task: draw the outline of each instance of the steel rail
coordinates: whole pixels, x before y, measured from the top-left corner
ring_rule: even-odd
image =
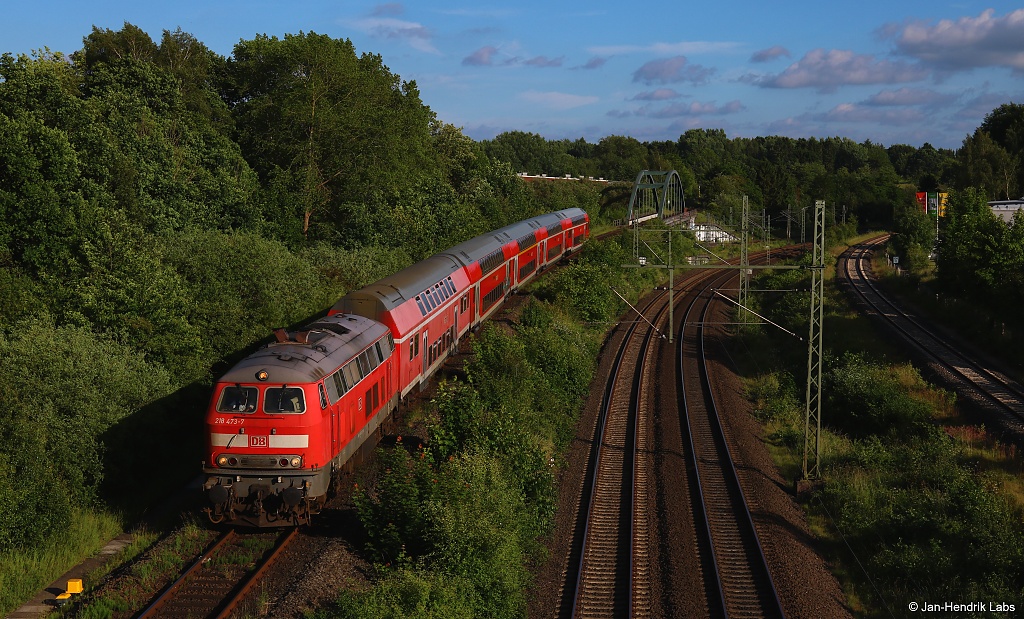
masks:
[[[614,572],[608,578],[607,571],[603,575],[605,580],[612,580],[610,593],[599,577],[590,577],[588,561],[592,561],[591,554],[598,543],[591,534],[601,509],[616,510],[619,518],[628,511],[630,518],[630,531],[627,568],[627,595],[625,600],[627,616],[632,616],[635,529],[633,520],[636,498],[636,416],[638,412],[639,385],[642,377],[643,363],[656,330],[649,328],[645,330],[636,359],[625,357],[628,350],[636,348],[637,328],[644,323],[634,322],[628,329],[618,350],[602,401],[591,456],[592,467],[588,475],[589,497],[573,600],[572,617],[615,616],[615,593],[623,586],[614,584],[618,578]],[[628,484],[629,505],[617,504],[610,496],[601,497],[602,472],[607,476],[622,472],[622,481]],[[627,389],[628,403],[624,418],[615,420],[624,424],[624,428],[611,428],[609,424],[613,406],[620,389]],[[612,437],[611,432],[622,432],[623,449],[631,448],[633,453],[628,456],[622,453],[623,463],[608,462],[608,450],[603,449],[606,443],[610,447],[620,437]],[[632,375],[627,384],[619,375],[625,364],[636,362]],[[647,312],[665,298],[667,291],[663,291],[648,302],[642,312]],[[615,486],[604,489],[605,494],[613,494],[616,490]],[[610,505],[601,505],[600,500],[612,501]],[[631,433],[633,437],[632,447],[627,443]],[[658,317],[666,311],[663,306],[658,312]],[[590,593],[595,588],[599,590],[597,596]],[[621,538],[625,531],[619,531],[615,534]],[[619,496],[627,494],[619,487]],[[610,604],[606,598],[609,592],[611,596]]]
[[[708,295],[709,286],[693,297],[688,307],[681,327],[677,366],[682,402],[682,426],[687,429],[688,451],[696,482],[697,502],[700,508],[705,536],[717,599],[708,601],[712,614],[721,616],[784,617],[778,596],[729,447],[713,395],[704,347],[704,323],[712,305],[713,295]],[[695,349],[693,356],[698,365],[699,385],[697,398],[689,397],[684,379],[687,364],[687,341],[685,337],[688,330],[692,333],[690,343]],[[700,321],[696,324],[689,319],[692,312],[700,313]],[[695,442],[698,435],[704,438],[704,443]],[[742,563],[735,560],[736,555],[743,555]]]
[[[844,255],[844,277],[861,302],[900,334],[921,353],[963,380],[969,387],[973,387],[982,398],[993,404],[1017,422],[1024,420],[1024,387],[1000,372],[988,368],[948,342],[946,338],[930,328],[920,319],[902,308],[882,293],[869,275],[865,264],[876,247],[889,237],[878,237],[849,249]]]
[[[280,532],[274,546],[263,554],[253,569],[247,570],[241,579],[236,580],[228,577],[213,580],[213,591],[204,590],[198,602],[193,601],[202,611],[194,607],[183,610],[175,607],[175,601],[183,597],[188,600],[197,594],[189,589],[205,579],[205,586],[210,588],[209,576],[200,570],[237,542],[240,536],[233,528],[225,532],[192,563],[147,607],[134,617],[150,619],[165,616],[214,617],[218,619],[226,619],[236,610],[241,602],[299,532],[296,527]]]
[[[225,532],[200,555],[195,561],[148,606],[140,613],[136,615],[136,619],[142,619],[152,617],[170,600],[176,595],[187,580],[195,572],[233,539],[237,535],[233,529]]]

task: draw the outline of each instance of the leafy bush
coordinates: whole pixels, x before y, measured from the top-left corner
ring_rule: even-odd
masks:
[[[472,609],[472,616],[518,617],[525,606],[524,590],[527,580],[525,557],[537,532],[536,521],[501,460],[482,453],[458,455],[434,465],[427,457],[412,458],[403,450],[379,451],[378,479],[372,487],[356,494],[356,504],[370,540],[370,546],[378,560],[395,569],[366,597],[349,597],[343,604],[359,610],[359,617],[383,604],[393,607],[391,612],[408,613],[422,609],[432,595],[420,585],[439,576],[442,582],[461,584],[460,600],[449,598],[437,607],[443,617],[447,604],[453,604],[452,616],[460,614],[463,603]],[[397,597],[380,591],[396,578],[407,584],[420,583]],[[404,570],[415,565],[420,567],[415,576]]]
[[[821,499],[844,536],[888,601],[911,599],[979,599],[1008,601],[1024,599],[1024,534],[1017,525],[1019,518],[1008,502],[984,487],[969,469],[960,464],[962,447],[936,428],[926,436],[890,444],[873,437],[857,442],[850,456],[829,466]]]
[[[8,438],[0,448],[0,497],[5,498],[0,509],[0,549],[36,544],[65,525],[72,506],[96,505],[104,477],[105,435],[114,425],[171,390],[171,380],[166,372],[126,346],[79,327],[55,327],[47,317],[20,322],[9,337],[0,336],[0,372],[5,378],[0,389],[5,406],[0,411],[0,434]]]
[[[527,561],[539,551],[535,539],[549,524],[555,505],[553,470],[549,463],[559,446],[567,444],[576,418],[575,410],[589,383],[598,342],[594,333],[581,329],[547,304],[533,301],[524,309],[524,324],[511,328],[487,325],[474,345],[476,354],[468,368],[469,382],[450,381],[440,384],[428,421],[429,447],[413,457],[403,450],[381,451],[375,481],[361,489],[355,500],[375,558],[391,566],[384,578],[366,595],[346,595],[339,604],[341,616],[406,616],[417,611],[443,616],[521,617],[528,578]],[[397,587],[402,592],[382,590]]]
[[[390,572],[372,589],[364,593],[343,592],[333,608],[319,611],[312,615],[313,619],[473,619],[479,616],[472,584],[468,579],[451,575],[442,570],[433,570],[402,568]]]
[[[867,361],[863,356],[847,353],[842,359],[829,363],[823,379],[827,418],[830,424],[853,436],[879,435],[894,439],[925,435],[933,426],[931,422],[931,410],[928,404],[912,397],[887,366]]]

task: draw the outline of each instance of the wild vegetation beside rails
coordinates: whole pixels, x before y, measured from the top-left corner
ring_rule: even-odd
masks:
[[[940,219],[938,229],[934,218],[919,212],[907,212],[897,221],[896,234],[887,249],[889,253],[900,257],[898,278],[892,266],[881,262],[882,285],[907,296],[933,319],[951,326],[1021,373],[1024,368],[1019,352],[1024,343],[1024,323],[1019,309],[1024,305],[1024,217],[1020,212],[1008,223],[993,214],[982,192],[974,189],[951,192],[945,216]],[[937,248],[930,260],[924,248]]]
[[[0,467],[0,613],[18,600],[7,592],[40,589],[61,573],[73,555],[36,561],[47,568],[25,569],[21,559],[41,548],[54,548],[72,527],[103,521],[96,531],[131,523],[155,496],[193,476],[199,456],[199,424],[212,377],[257,345],[274,327],[293,325],[324,311],[338,296],[469,237],[544,212],[583,205],[596,227],[623,217],[632,179],[642,169],[677,169],[691,207],[705,208],[720,219],[749,195],[752,208],[776,216],[792,207],[795,214],[818,196],[862,221],[889,225],[894,204],[913,205],[913,191],[983,186],[987,197],[1019,196],[1024,183],[1020,138],[1024,106],[1008,104],[994,110],[959,151],[828,138],[728,138],[722,129],[690,129],[674,141],[644,143],[626,136],[608,136],[593,144],[512,131],[478,143],[435,115],[421,99],[416,84],[391,72],[380,55],[357,51],[351,42],[313,33],[253,37],[222,57],[186,32],[165,30],[157,39],[127,22],[118,31],[96,26],[72,55],[43,51],[0,54],[0,372],[1,422]],[[625,181],[606,185],[572,181],[521,182],[517,171],[561,176],[566,173]],[[599,316],[605,303],[575,281],[566,281],[562,292],[590,302],[589,315]],[[96,532],[81,531],[78,540],[98,539]]]
[[[378,571],[376,585],[365,593],[347,593],[332,607],[320,610],[318,617],[521,617],[525,611],[531,565],[543,558],[543,549],[538,540],[551,526],[555,501],[555,473],[573,433],[580,406],[585,398],[605,333],[617,316],[628,308],[612,291],[613,287],[633,304],[665,276],[661,271],[620,268],[632,261],[627,237],[586,244],[580,257],[533,285],[533,297],[509,324],[497,323],[486,326],[473,343],[474,354],[466,369],[467,379],[443,381],[426,414],[427,446],[411,453],[402,449],[380,449],[376,473],[360,486],[356,501]],[[692,245],[681,241],[674,250],[679,261],[692,252]]]
[[[0,56],[0,370],[2,374],[0,425],[0,569],[0,612],[6,613],[93,551],[155,501],[196,474],[201,452],[201,422],[212,378],[267,338],[273,328],[298,324],[323,312],[340,296],[473,235],[540,213],[583,204],[596,213],[604,187],[583,183],[538,191],[517,179],[506,163],[489,161],[459,130],[436,120],[411,84],[402,82],[372,54],[357,55],[350,42],[312,34],[244,41],[231,61],[217,56],[187,33],[166,31],[158,42],[128,23],[119,31],[95,29],[73,55]],[[293,63],[316,57],[332,59],[311,74],[356,88],[314,92],[323,82],[294,83]],[[259,78],[281,70],[276,90]],[[345,119],[326,113],[344,98]],[[314,123],[309,103],[315,95],[320,103]],[[335,148],[336,143],[352,143],[355,154]]]
[[[823,387],[823,485],[805,504],[813,525],[834,564],[851,606],[860,617],[902,616],[912,601],[952,600],[1002,602],[1019,605],[1024,599],[1024,535],[1020,526],[1024,510],[1019,478],[1021,463],[1013,452],[984,439],[984,431],[959,415],[953,394],[930,385],[878,331],[848,303],[844,293],[830,280],[827,285]],[[803,398],[806,369],[806,345],[766,327],[748,330],[744,335],[748,390],[776,460],[789,478],[798,477],[803,446]],[[799,334],[807,331],[806,295],[758,295],[761,308],[773,319]],[[806,288],[806,278],[799,270],[765,274],[757,282],[758,289]]]

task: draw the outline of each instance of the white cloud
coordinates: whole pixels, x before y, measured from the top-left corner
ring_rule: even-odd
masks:
[[[682,97],[682,95],[673,89],[661,88],[653,91],[643,92],[639,93],[632,98],[633,100],[650,101],[660,101]]]
[[[599,97],[570,94],[552,91],[544,92],[530,90],[519,94],[518,98],[529,103],[557,110],[564,110],[571,109],[593,104],[599,101]]]
[[[811,87],[823,92],[834,92],[839,86],[852,85],[898,83],[918,81],[927,77],[928,71],[923,67],[900,61],[877,60],[873,55],[858,54],[845,50],[826,50],[818,48],[807,53],[802,59],[786,68],[781,74],[758,77],[749,76],[744,80],[764,87],[775,88],[796,88]]]
[[[941,20],[934,25],[919,21],[902,25],[889,24],[880,31],[884,38],[893,38],[898,53],[915,58],[940,70],[958,70],[992,66],[1009,67],[1018,72],[1024,72],[1024,9],[1018,9],[998,18],[993,9],[987,9],[977,17],[962,17],[956,20]]]
[[[371,36],[384,39],[399,40],[407,42],[410,46],[419,51],[435,54],[441,54],[432,43],[433,34],[428,28],[417,22],[413,22],[390,17],[375,16],[356,20],[349,23],[351,26]]]
[[[586,48],[589,53],[600,56],[622,55],[640,53],[645,53],[659,55],[701,54],[731,51],[740,45],[733,42],[683,41],[674,43],[655,43],[648,45],[621,45],[597,46]]]
[[[476,50],[462,60],[462,65],[479,66],[489,66],[493,64],[493,58],[498,50],[492,46],[486,46]]]
[[[784,47],[776,45],[772,47],[755,52],[751,57],[751,62],[759,63],[771,61],[783,56],[789,57],[792,54]]]
[[[683,55],[668,58],[653,60],[644,64],[633,73],[633,82],[640,82],[650,85],[657,83],[662,84],[684,82],[690,82],[694,84],[706,84],[714,70],[700,65],[691,65]]]
[[[925,106],[945,104],[958,99],[957,95],[953,95],[942,93],[930,89],[904,88],[894,90],[883,90],[873,95],[863,102],[864,105],[875,106],[909,106],[920,105]]]
[[[895,109],[891,108],[871,107],[850,103],[842,103],[818,117],[823,122],[830,123],[841,122],[870,123],[899,126],[918,123],[925,120],[924,114],[921,110],[913,108],[901,108]]]

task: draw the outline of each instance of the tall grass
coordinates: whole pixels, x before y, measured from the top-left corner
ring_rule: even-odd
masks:
[[[1024,599],[1024,536],[1020,528],[1024,509],[1021,461],[1016,452],[961,415],[954,394],[931,385],[891,346],[869,320],[856,314],[839,290],[830,285],[826,304],[823,397],[823,486],[805,505],[811,527],[823,544],[852,609],[860,617],[900,616],[909,601],[957,599],[1015,603]],[[748,393],[777,463],[790,479],[798,474],[803,435],[804,350],[769,331],[743,334],[748,350],[756,351],[756,362],[746,364]],[[795,304],[761,299],[769,315],[781,322],[797,320]]]
[[[111,539],[121,533],[123,524],[117,515],[99,511],[79,510],[74,512],[69,526],[62,536],[36,548],[0,554],[0,614],[4,615],[18,608],[23,602],[32,598],[64,573],[69,565],[74,565],[97,552]],[[85,582],[86,587],[93,583]]]

